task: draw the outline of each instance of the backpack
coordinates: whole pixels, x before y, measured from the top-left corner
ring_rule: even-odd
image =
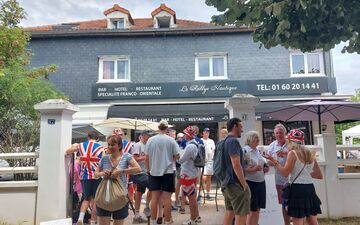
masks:
[[[224,139],[217,143],[215,150],[214,156],[213,165],[214,176],[220,181],[226,176],[226,170],[224,153],[225,147],[225,140],[227,139]]]
[[[197,146],[198,150],[197,154],[194,160],[194,166],[199,168],[203,168],[205,165],[205,146],[202,144],[194,142],[191,142],[191,144],[193,144]]]

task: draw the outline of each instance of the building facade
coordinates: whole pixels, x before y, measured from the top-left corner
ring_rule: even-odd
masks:
[[[336,99],[336,84],[330,52],[317,51],[309,53],[304,53],[279,47],[269,49],[259,48],[259,43],[254,43],[251,34],[254,29],[246,28],[215,26],[215,24],[176,19],[176,12],[163,4],[149,14],[149,18],[137,19],[132,17],[128,10],[116,5],[104,12],[105,17],[98,20],[28,28],[31,33],[30,49],[33,53],[31,65],[35,67],[53,64],[58,65],[58,71],[50,76],[50,81],[68,96],[71,102],[79,105],[80,111],[74,115],[74,124],[95,124],[107,118],[114,117],[134,118],[155,121],[165,118],[178,130],[182,130],[187,124],[198,124],[200,128],[209,127],[215,140],[218,129],[224,126],[229,114],[224,107],[225,100],[237,93],[247,93],[259,97],[261,102],[256,111],[258,117],[257,128],[266,144],[272,139],[271,129],[277,122],[260,117],[262,112],[313,99]],[[312,143],[312,133],[318,132],[310,121],[287,124],[291,126],[301,127],[309,133],[308,143]]]

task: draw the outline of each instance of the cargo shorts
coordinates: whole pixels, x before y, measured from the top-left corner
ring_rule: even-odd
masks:
[[[234,184],[230,184],[224,187],[222,191],[224,196],[225,202],[225,207],[227,211],[233,211],[235,215],[237,215],[244,216],[250,213],[251,197],[251,193],[249,188],[247,188],[245,192],[240,183],[236,183]]]

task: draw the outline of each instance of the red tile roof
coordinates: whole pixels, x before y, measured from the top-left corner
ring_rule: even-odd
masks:
[[[34,32],[39,31],[49,31],[56,30],[57,27],[61,27],[61,25],[73,24],[72,28],[69,27],[68,29],[75,30],[88,30],[107,29],[107,24],[106,19],[101,19],[99,20],[95,20],[78,22],[74,22],[61,24],[32,27],[25,28],[26,31]],[[154,27],[152,18],[140,18],[138,19],[133,19],[133,24],[130,28],[130,30],[136,30],[153,29]],[[189,28],[210,27],[215,26],[215,25],[211,23],[201,22],[189,20],[177,20],[177,28]]]
[[[112,8],[108,9],[105,11],[104,10],[104,14],[105,16],[113,12],[118,11],[128,15],[129,16],[129,20],[133,25],[134,23],[134,22],[129,11],[126,9],[121,7],[117,4],[114,4],[114,6]]]
[[[175,11],[170,8],[168,8],[165,4],[161,4],[160,6],[151,13],[152,17],[153,17],[159,13],[159,12],[164,11],[165,11],[174,16],[174,20],[176,24],[176,15]]]

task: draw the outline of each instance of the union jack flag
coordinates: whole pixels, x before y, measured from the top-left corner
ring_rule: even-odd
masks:
[[[123,140],[123,151],[124,153],[129,152],[131,155],[131,149],[133,146],[134,142],[129,141],[125,140]]]
[[[81,165],[81,172],[82,180],[96,179],[95,178],[94,173],[99,163],[102,156],[103,150],[104,152],[104,147],[97,143],[92,141],[87,141],[80,144],[79,145],[79,149]]]

